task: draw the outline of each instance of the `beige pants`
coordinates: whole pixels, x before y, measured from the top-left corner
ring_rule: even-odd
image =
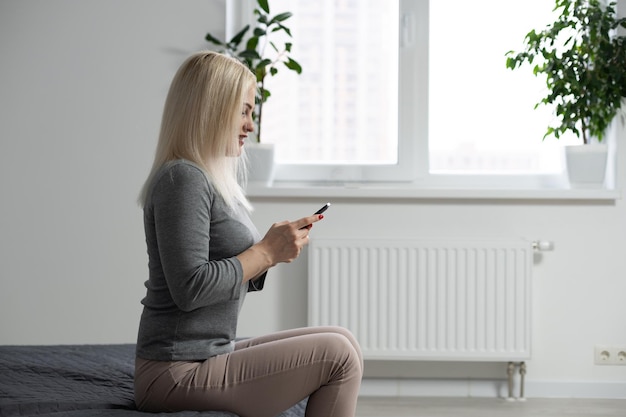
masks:
[[[135,371],[135,400],[139,410],[155,412],[189,410],[217,410],[233,412],[242,417],[274,417],[308,396],[306,417],[347,417],[354,416],[363,370],[362,354],[357,341],[348,330],[338,327],[311,327],[280,332],[237,342],[232,353],[215,356],[203,361],[153,361],[136,358]]]

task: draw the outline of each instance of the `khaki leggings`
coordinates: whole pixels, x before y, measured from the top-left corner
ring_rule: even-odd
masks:
[[[217,410],[235,413],[242,417],[273,417],[309,396],[306,411],[306,417],[347,417],[354,416],[363,370],[362,354],[357,341],[349,331],[340,327],[311,327],[284,331],[236,342],[234,352],[213,357],[203,361],[155,361],[136,358],[135,371],[135,399],[138,409],[145,411],[162,412],[189,410]]]

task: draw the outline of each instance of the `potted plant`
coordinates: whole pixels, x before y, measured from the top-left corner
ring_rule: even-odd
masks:
[[[524,38],[525,49],[521,52],[507,51],[506,67],[513,70],[525,63],[531,64],[534,76],[545,75],[547,94],[534,106],[545,105],[552,106],[557,117],[554,123],[548,126],[544,137],[553,136],[557,139],[569,131],[582,140],[583,145],[598,144],[603,146],[566,147],[566,155],[569,171],[574,163],[569,158],[585,152],[596,153],[595,160],[601,159],[601,174],[595,178],[603,183],[606,164],[606,142],[602,143],[626,96],[626,37],[617,34],[620,28],[626,28],[626,18],[617,17],[615,0],[607,4],[599,0],[556,0],[554,10],[557,14],[556,20],[541,31],[531,30]],[[570,182],[592,182],[594,179],[585,179],[570,171]],[[584,172],[590,173],[590,165],[585,165]],[[596,149],[601,149],[604,153],[597,157]]]
[[[230,41],[223,41],[208,33],[204,39],[217,47],[218,51],[234,57],[249,67],[256,76],[257,88],[253,118],[255,125],[256,140],[257,146],[250,147],[247,152],[250,165],[249,177],[251,182],[261,182],[267,185],[271,184],[273,177],[273,165],[274,149],[272,144],[261,145],[263,106],[271,95],[265,84],[268,75],[273,77],[279,72],[279,68],[283,67],[298,74],[302,72],[302,66],[291,57],[292,43],[288,42],[277,43],[272,39],[272,35],[282,32],[291,38],[291,30],[283,24],[293,15],[289,12],[284,12],[271,16],[268,0],[257,0],[257,7],[253,10],[256,17],[256,23],[250,34],[251,26],[247,25],[234,35]]]

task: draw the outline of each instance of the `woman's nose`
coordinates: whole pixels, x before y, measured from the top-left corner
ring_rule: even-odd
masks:
[[[244,128],[249,132],[253,132],[254,130],[254,124],[252,120],[251,120],[247,122]]]

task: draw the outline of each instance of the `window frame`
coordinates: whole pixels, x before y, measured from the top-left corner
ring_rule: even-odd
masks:
[[[386,184],[396,191],[398,186],[411,190],[420,189],[426,190],[423,196],[431,196],[434,189],[445,189],[447,197],[450,190],[486,190],[486,195],[492,196],[492,190],[520,190],[522,195],[532,198],[542,198],[556,191],[570,189],[565,172],[558,174],[442,174],[429,172],[428,120],[428,91],[429,67],[428,63],[429,49],[429,0],[399,0],[399,81],[398,122],[398,163],[391,165],[292,164],[276,164],[275,181],[276,193],[253,191],[253,195],[283,196],[286,191],[313,185],[318,187],[327,185],[332,190],[337,185],[345,184],[349,189],[356,189],[368,184],[375,186],[364,192],[352,192],[357,196],[370,196],[370,191],[376,189],[376,184]],[[607,140],[610,147],[608,177],[604,189],[587,192],[575,192],[576,198],[613,199],[620,195],[615,190],[615,135],[608,135]],[[235,32],[231,30],[255,19],[252,13],[255,6],[255,0],[243,0],[239,2],[226,2],[227,14],[227,35]],[[412,190],[405,195],[416,195]],[[473,192],[474,196],[482,194]]]

